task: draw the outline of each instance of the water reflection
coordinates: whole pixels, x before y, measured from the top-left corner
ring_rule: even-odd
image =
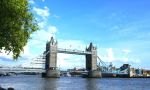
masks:
[[[63,77],[59,78],[47,78],[43,80],[45,82],[41,83],[42,85],[42,90],[99,90],[97,82],[97,79],[86,78],[74,77]]]
[[[45,78],[43,84],[42,82],[43,88],[42,90],[58,90],[59,86],[58,88],[59,84],[58,86],[58,79],[60,78]]]
[[[85,86],[86,90],[99,90],[97,84],[97,79],[94,78],[94,79],[89,78],[88,80],[87,78],[85,83],[87,83],[87,84],[86,88]]]
[[[41,78],[41,76],[33,76],[27,75],[29,76],[21,75],[23,76],[19,75],[18,76],[0,77],[0,84],[3,88],[14,87],[15,89],[16,90],[113,90],[111,89],[118,90],[149,90],[150,86],[150,78],[137,78],[139,79],[133,78],[128,79],[120,78],[88,78],[74,77],[70,77],[52,78]]]

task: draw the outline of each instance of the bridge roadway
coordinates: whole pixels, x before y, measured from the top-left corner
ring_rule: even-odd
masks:
[[[93,54],[91,52],[78,50],[77,49],[71,50],[73,49],[66,49],[58,48],[57,51],[59,53],[64,53],[71,54],[82,55]]]

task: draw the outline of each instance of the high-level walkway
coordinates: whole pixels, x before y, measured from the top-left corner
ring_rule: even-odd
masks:
[[[57,51],[57,53],[62,53],[71,54],[82,55],[93,54],[91,52],[87,51],[83,51],[75,49],[71,50],[73,49],[66,49],[58,48]]]

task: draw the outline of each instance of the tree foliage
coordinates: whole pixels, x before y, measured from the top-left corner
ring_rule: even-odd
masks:
[[[30,39],[30,35],[34,32],[38,30],[38,27],[35,20],[33,15],[30,9],[31,9],[29,5],[28,0],[0,0],[0,50],[4,49],[8,53],[12,52],[13,54],[13,58],[16,59],[20,56],[21,51],[23,51],[23,47],[28,43],[26,42]]]

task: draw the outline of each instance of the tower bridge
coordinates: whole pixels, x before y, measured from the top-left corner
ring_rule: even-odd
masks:
[[[101,77],[101,75],[100,71],[97,70],[97,48],[94,46],[92,45],[94,44],[90,43],[89,47],[84,50],[86,51],[76,50],[66,49],[58,48],[57,45],[58,44],[57,41],[56,42],[52,36],[50,40],[50,41],[46,43],[46,49],[45,53],[46,57],[45,67],[46,71],[46,77],[60,77],[60,72],[56,69],[57,67],[57,53],[73,54],[80,55],[85,55],[86,63],[85,61],[86,65],[86,69],[88,72],[88,77]]]

